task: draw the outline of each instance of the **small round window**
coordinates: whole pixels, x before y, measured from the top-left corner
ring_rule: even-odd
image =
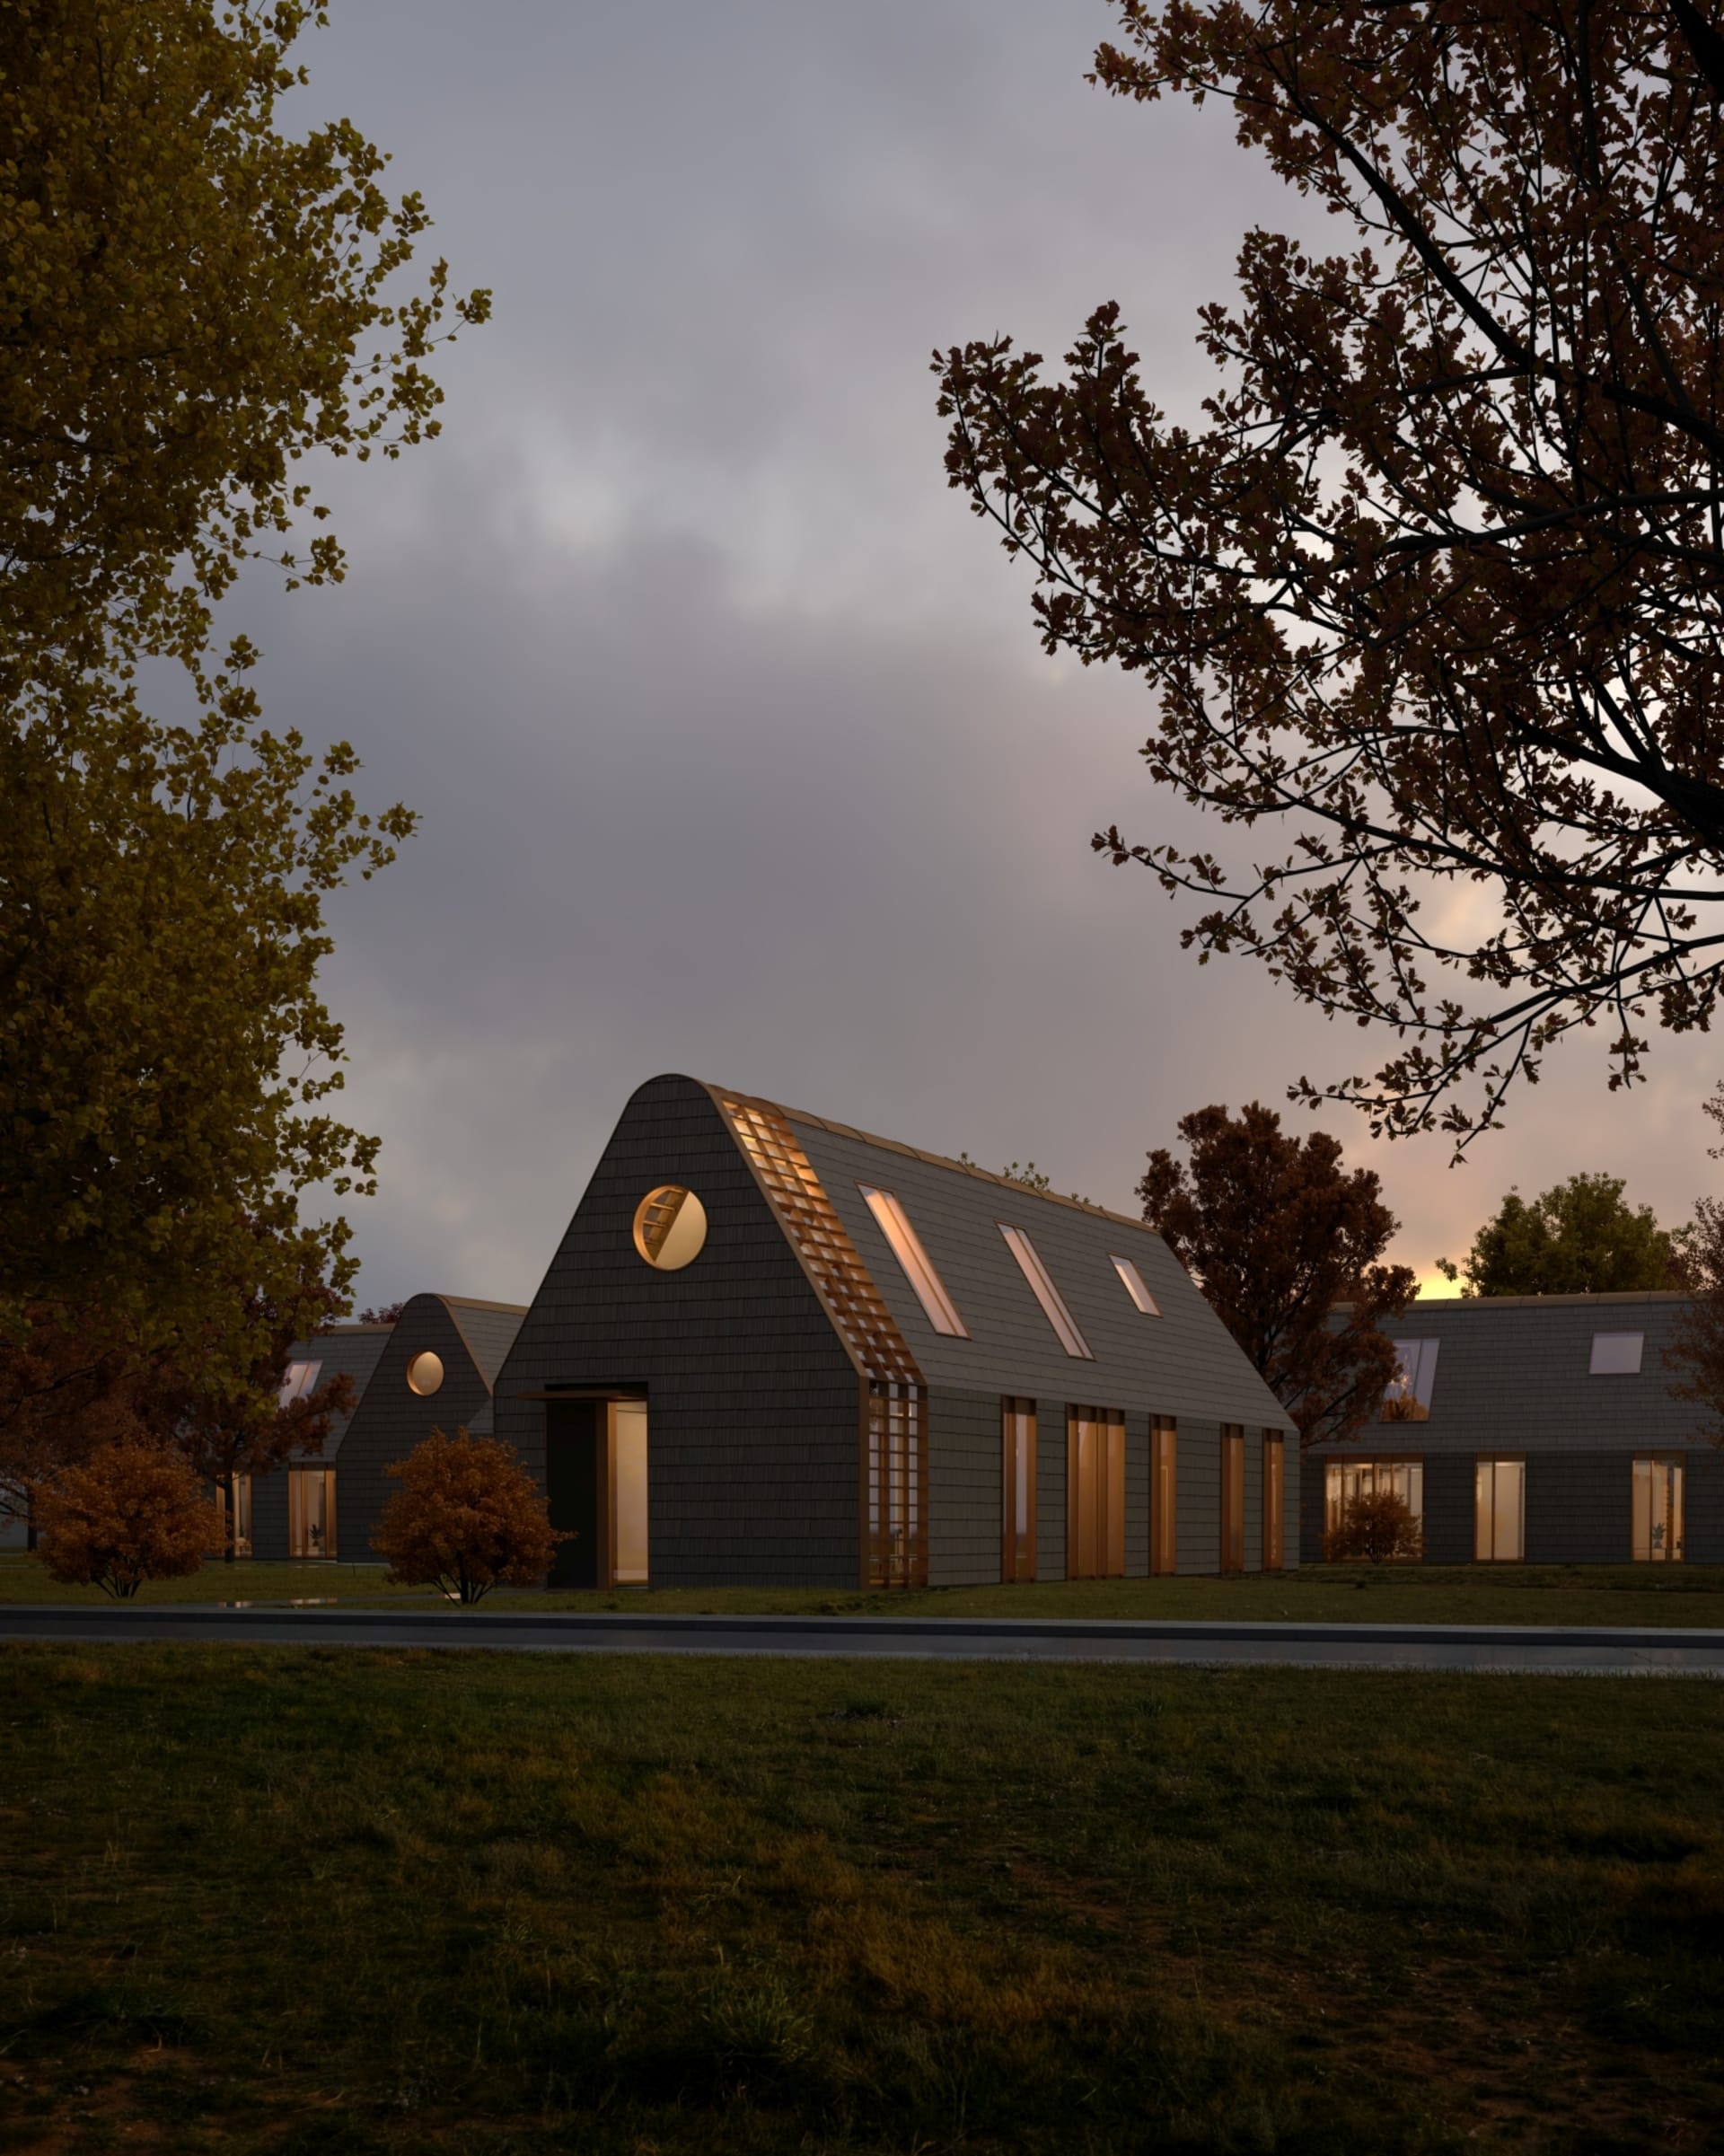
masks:
[[[407,1381],[411,1391],[421,1397],[436,1394],[444,1381],[444,1368],[441,1358],[434,1352],[427,1351],[414,1356],[408,1366]]]
[[[668,1185],[654,1189],[640,1203],[634,1215],[633,1241],[640,1256],[657,1270],[674,1271],[685,1267],[701,1252],[707,1235],[707,1215],[699,1199],[681,1186]]]

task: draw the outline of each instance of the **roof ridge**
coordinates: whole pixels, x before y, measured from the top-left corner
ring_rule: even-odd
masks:
[[[1015,1194],[1050,1202],[1150,1235],[1157,1234],[1148,1224],[1088,1201],[1049,1191],[1040,1191],[1011,1178],[968,1162],[943,1156],[831,1119],[787,1106],[763,1096],[752,1096],[730,1088],[708,1087],[709,1091],[770,1110],[789,1121],[806,1123],[827,1131],[1009,1190]]]

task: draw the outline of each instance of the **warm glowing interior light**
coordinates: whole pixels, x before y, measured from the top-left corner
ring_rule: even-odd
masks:
[[[1143,1314],[1159,1317],[1162,1314],[1151,1292],[1134,1262],[1129,1258],[1113,1254],[1112,1262],[1137,1308]]]
[[[1027,1234],[1016,1228],[998,1222],[1001,1233],[1069,1357],[1094,1360],[1093,1352],[1059,1292]]]
[[[611,1403],[615,1500],[613,1575],[616,1584],[646,1584],[649,1575],[647,1450],[647,1406],[645,1401],[634,1400]]]
[[[952,1337],[969,1338],[968,1332],[897,1197],[892,1193],[858,1184],[859,1190],[919,1300],[935,1332]]]
[[[440,1357],[434,1352],[427,1351],[415,1355],[408,1366],[407,1381],[411,1391],[419,1396],[430,1396],[439,1390],[444,1380],[444,1367]]]
[[[701,1201],[690,1192],[680,1186],[667,1185],[655,1188],[641,1201],[633,1219],[633,1240],[638,1254],[655,1269],[668,1272],[681,1270],[690,1263],[703,1248],[707,1234],[707,1217]]]

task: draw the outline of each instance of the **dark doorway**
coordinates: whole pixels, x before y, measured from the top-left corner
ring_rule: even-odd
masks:
[[[609,1553],[602,1547],[601,1472],[604,1465],[607,1403],[591,1399],[546,1404],[546,1485],[550,1524],[559,1532],[572,1532],[574,1539],[558,1544],[548,1583],[559,1588],[592,1588],[609,1583]]]

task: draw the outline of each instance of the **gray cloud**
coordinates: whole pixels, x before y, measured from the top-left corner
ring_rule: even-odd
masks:
[[[1099,299],[1121,299],[1165,405],[1195,413],[1194,307],[1224,293],[1245,224],[1297,215],[1231,145],[1222,115],[1118,107],[1080,81],[1106,9],[1006,0],[637,9],[374,0],[312,42],[311,110],[347,111],[396,154],[396,182],[425,192],[458,281],[497,287],[497,322],[448,355],[445,440],[396,467],[330,475],[354,571],[340,591],[279,600],[257,586],[236,609],[264,646],[270,717],[360,745],[374,800],[409,799],[427,825],[386,877],[339,900],[329,994],[350,1031],[349,1108],[385,1139],[383,1194],[355,1213],[369,1298],[429,1287],[528,1294],[628,1091],[658,1069],[683,1068],[990,1164],[1033,1155],[1066,1186],[1124,1207],[1144,1149],[1205,1099],[1279,1098],[1298,1071],[1352,1069],[1373,1045],[1293,1009],[1248,968],[1196,965],[1176,949],[1178,914],[1139,872],[1111,872],[1087,852],[1088,833],[1116,817],[1139,833],[1191,827],[1140,776],[1141,689],[1042,657],[1028,623],[1027,585],[944,486],[928,348],[1003,328],[1057,352]],[[1333,1120],[1350,1151],[1379,1159],[1414,1263],[1454,1249],[1511,1179],[1529,1188],[1580,1166],[1611,1168],[1670,1213],[1705,1179],[1697,1100],[1712,1076],[1705,1043],[1661,1055],[1658,1086],[1631,1112],[1604,1094],[1597,1057],[1572,1053],[1482,1164],[1451,1176],[1441,1144],[1372,1149],[1360,1122]]]

